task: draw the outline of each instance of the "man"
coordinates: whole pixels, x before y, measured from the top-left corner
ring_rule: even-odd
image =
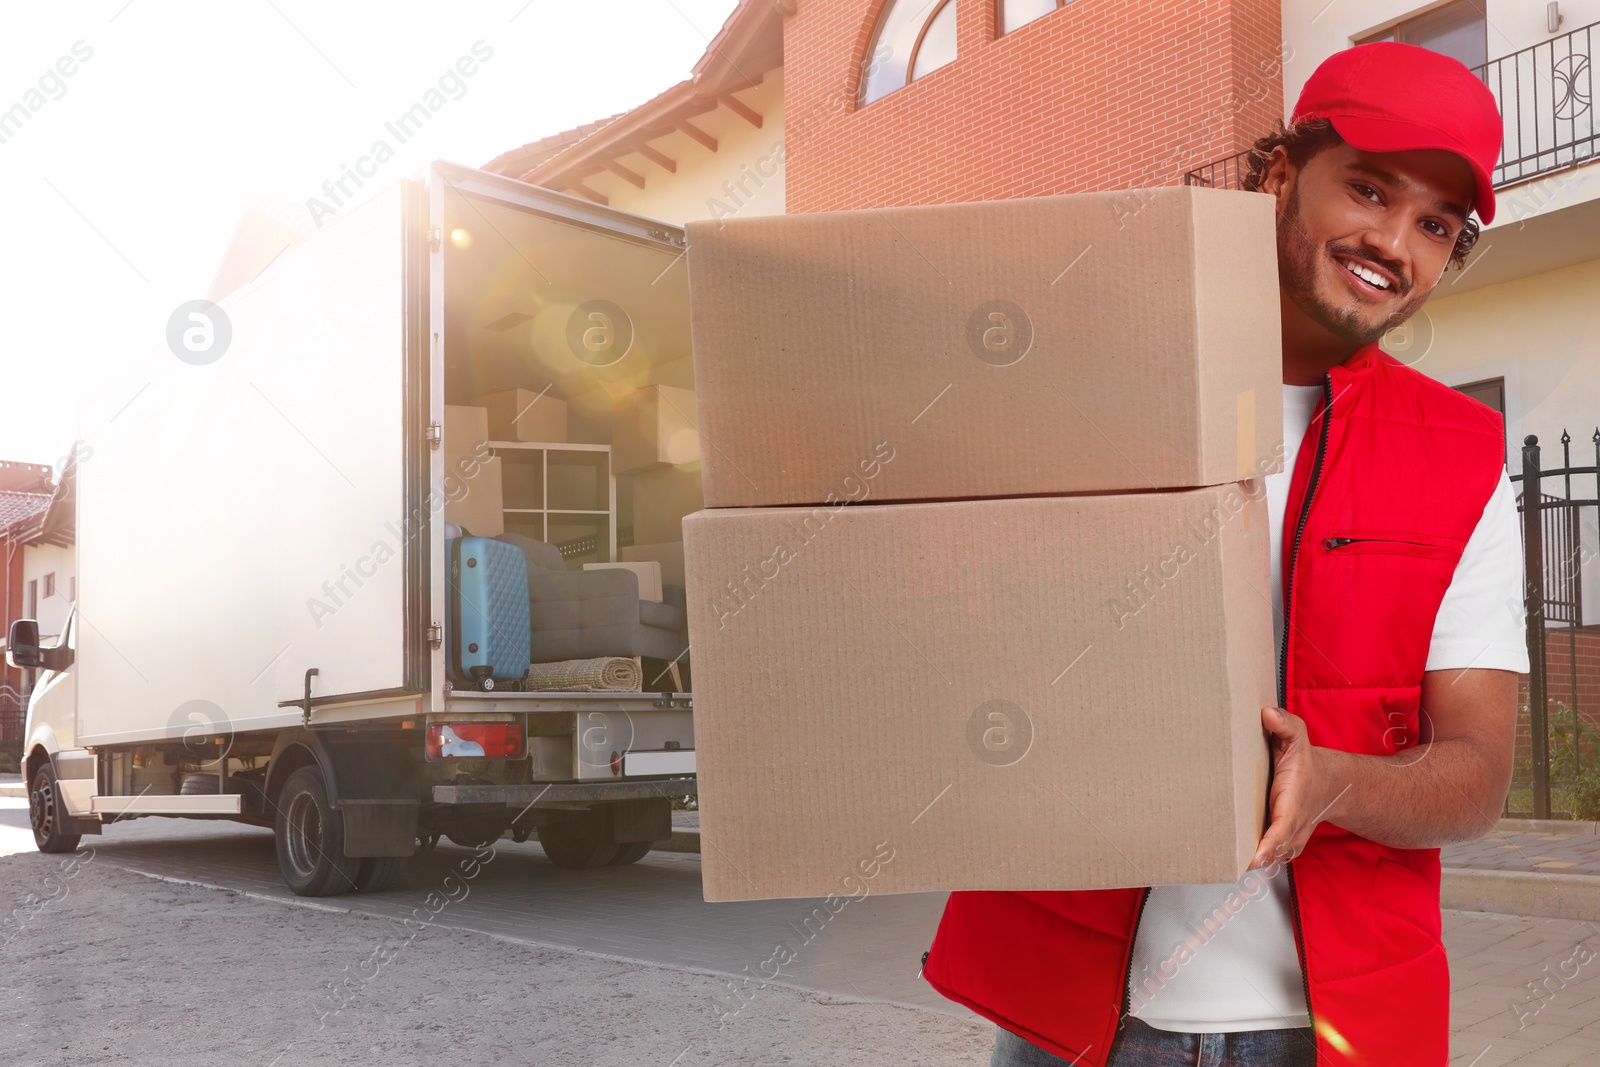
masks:
[[[1502,121],[1488,88],[1456,60],[1392,41],[1359,46],[1332,56],[1308,79],[1288,126],[1256,143],[1246,188],[1274,196],[1277,205],[1286,449],[1284,472],[1266,478],[1280,659],[1279,708],[1261,709],[1274,755],[1269,824],[1251,868],[1238,884],[1074,892],[952,894],[923,972],[936,989],[1000,1024],[992,1064],[1090,1067],[1180,1064],[1444,1066],[1448,1055],[1448,969],[1440,937],[1438,845],[1480,837],[1493,827],[1509,787],[1518,671],[1525,671],[1520,546],[1500,415],[1382,354],[1378,339],[1417,312],[1453,261],[1459,268],[1479,233],[1468,212],[1491,222]]]

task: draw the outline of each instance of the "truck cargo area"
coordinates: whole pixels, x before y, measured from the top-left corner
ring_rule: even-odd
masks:
[[[43,851],[67,851],[114,821],[157,815],[236,820],[274,827],[285,882],[297,893],[315,896],[394,885],[411,853],[445,838],[467,847],[536,834],[548,857],[563,868],[629,864],[671,836],[670,809],[697,792],[681,519],[702,506],[682,231],[482,171],[436,162],[421,181],[401,181],[330,223],[219,303],[230,325],[227,349],[203,364],[157,352],[97,386],[84,401],[81,423],[96,458],[79,472],[79,603],[58,648],[31,649],[23,631],[7,649],[44,671],[31,701],[25,755],[35,841]],[[185,472],[184,492],[170,493],[173,470]]]

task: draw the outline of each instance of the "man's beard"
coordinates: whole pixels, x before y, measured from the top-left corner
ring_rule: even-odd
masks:
[[[1280,283],[1292,302],[1309,318],[1337,337],[1357,347],[1368,345],[1410,318],[1425,301],[1429,293],[1425,291],[1404,302],[1392,313],[1376,323],[1364,319],[1359,305],[1354,302],[1336,305],[1320,297],[1315,288],[1319,252],[1306,235],[1300,215],[1298,183],[1291,191],[1284,217],[1277,226],[1277,243]],[[1343,252],[1358,260],[1362,258],[1341,247]]]

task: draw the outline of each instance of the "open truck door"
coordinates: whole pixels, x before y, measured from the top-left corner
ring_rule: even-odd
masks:
[[[431,232],[440,252],[432,258],[432,340],[443,350],[433,363],[432,420],[448,428],[445,406],[474,406],[485,396],[521,388],[527,397],[548,396],[563,406],[570,431],[561,450],[544,449],[536,442],[503,439],[492,442],[504,503],[489,534],[508,532],[558,546],[573,563],[616,562],[634,530],[671,528],[679,542],[681,515],[701,507],[697,461],[676,488],[645,501],[618,487],[621,438],[636,392],[660,383],[693,395],[684,235],[676,227],[489,173],[439,162],[430,169]],[[435,495],[450,502],[479,491],[471,478],[447,464],[464,449],[448,447],[434,454],[431,485]],[[446,569],[433,573],[434,618],[447,618],[450,609]],[[444,707],[448,648],[438,649],[433,664],[435,706]],[[563,507],[561,474],[590,482]],[[689,429],[681,458],[698,461],[698,434]],[[443,523],[436,523],[432,559],[445,559]],[[564,454],[567,470],[552,467],[554,450]]]
[[[508,470],[504,497],[472,533],[538,541],[564,577],[580,581],[583,562],[615,563],[640,526],[669,547],[700,500],[682,231],[455,164],[436,163],[422,181],[400,181],[284,253],[219,306],[198,300],[174,311],[165,342],[92,389],[81,409],[77,702],[66,731],[77,740],[67,816],[89,822],[158,814],[241,819],[277,829],[280,865],[295,892],[316,895],[391,885],[414,848],[443,836],[473,842],[538,831],[552,861],[571,867],[632,861],[670,834],[667,798],[695,793],[691,695],[682,691],[542,692],[524,678],[484,693],[452,683],[446,525],[462,498],[461,472],[451,467],[447,410],[508,389],[531,388],[565,398],[573,432],[558,441],[481,441]],[[679,398],[681,449],[631,437],[623,476],[613,454],[642,390]],[[642,653],[676,658],[672,617],[684,594],[673,605],[634,594]],[[460,744],[436,753],[423,740],[445,729],[462,741],[488,723],[502,747]],[[659,483],[647,504],[618,483],[649,476]],[[557,498],[580,484],[585,500]]]

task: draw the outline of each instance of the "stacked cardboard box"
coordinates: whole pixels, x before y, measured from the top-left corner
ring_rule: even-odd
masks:
[[[844,894],[951,889],[1057,890],[1230,881],[1243,873],[1262,830],[1269,759],[1258,712],[1276,696],[1263,476],[1280,469],[1280,351],[1273,205],[1268,197],[1192,187],[689,224],[688,260],[704,502],[682,525],[695,691],[704,893],[708,900]]]

